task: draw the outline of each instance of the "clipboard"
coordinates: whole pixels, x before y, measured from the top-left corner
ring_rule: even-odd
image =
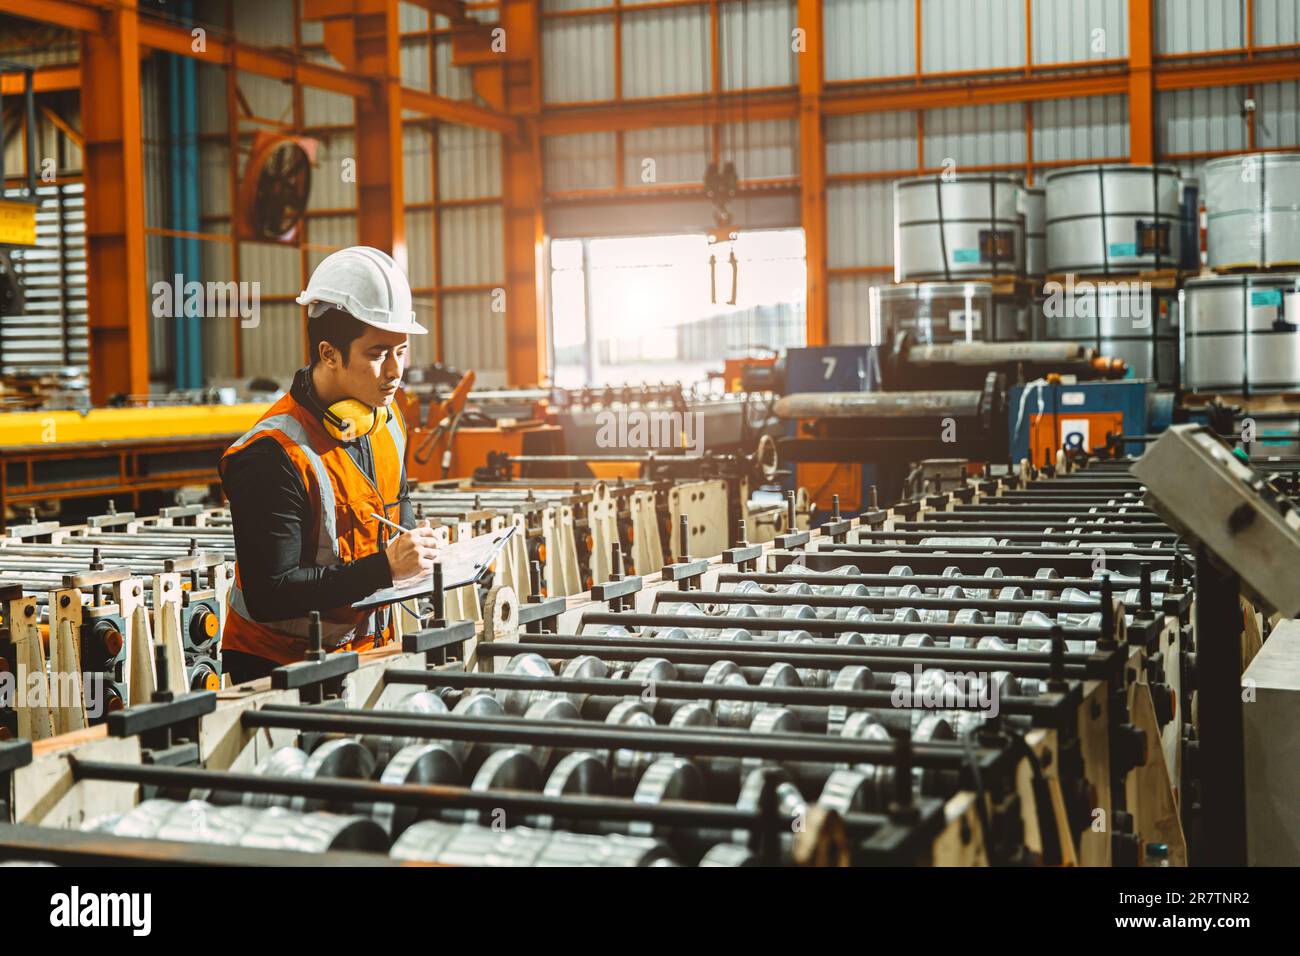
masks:
[[[443,568],[443,591],[480,582],[515,530],[513,526],[439,548],[439,562]],[[433,574],[423,574],[417,577],[396,582],[390,587],[378,590],[351,605],[354,610],[368,610],[410,599],[430,596],[433,591]]]

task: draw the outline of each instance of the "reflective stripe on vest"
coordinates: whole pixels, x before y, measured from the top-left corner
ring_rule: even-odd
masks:
[[[309,636],[310,618],[292,618],[275,621],[255,621],[249,610],[238,584],[232,584],[228,597],[229,607],[246,620],[306,640]],[[354,637],[365,637],[375,632],[375,616],[373,611],[362,624],[356,626],[332,622],[322,616],[322,642],[326,649],[346,643]]]
[[[276,430],[290,438],[304,454],[315,473],[321,505],[320,512],[321,518],[317,541],[316,563],[321,566],[329,566],[338,563],[339,556],[336,526],[336,505],[333,487],[323,461],[313,448],[309,434],[300,422],[290,414],[282,413],[265,419],[257,423],[234,444],[241,446],[261,432]]]
[[[387,427],[393,440],[397,450],[397,457],[399,462],[405,462],[405,436],[398,421],[398,412],[391,410],[387,422]]]

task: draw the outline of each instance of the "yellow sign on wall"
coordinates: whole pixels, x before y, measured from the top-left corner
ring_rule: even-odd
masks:
[[[34,246],[36,242],[36,205],[32,203],[0,199],[0,246],[7,245]]]

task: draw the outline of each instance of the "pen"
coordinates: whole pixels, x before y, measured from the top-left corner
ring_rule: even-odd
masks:
[[[372,517],[396,531],[398,535],[408,530],[402,526],[376,513],[372,513],[371,516]]]

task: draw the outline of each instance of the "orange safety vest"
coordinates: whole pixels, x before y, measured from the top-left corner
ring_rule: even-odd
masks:
[[[309,531],[316,541],[314,566],[325,567],[351,562],[378,552],[381,525],[370,515],[374,513],[396,518],[389,510],[399,497],[406,442],[405,426],[395,409],[384,426],[370,436],[375,475],[374,484],[356,464],[342,443],[330,436],[315,415],[287,394],[274,403],[254,426],[223,453],[222,464],[254,441],[270,437],[281,445],[302,480],[313,509],[313,526]],[[309,617],[258,622],[250,615],[242,590],[239,563],[236,559],[234,583],[229,594],[228,613],[222,636],[222,649],[239,651],[284,664],[304,660],[308,635]],[[321,611],[323,643],[327,650],[364,650],[374,646],[378,634],[384,643],[392,636],[386,608],[380,613],[357,611],[346,605]]]

